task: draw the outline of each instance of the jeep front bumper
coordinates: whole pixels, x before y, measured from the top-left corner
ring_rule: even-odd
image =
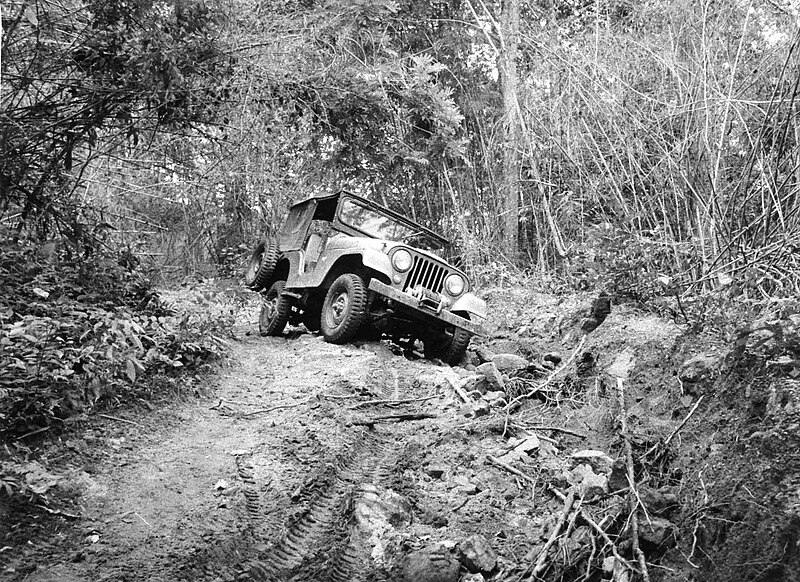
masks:
[[[431,306],[425,298],[413,296],[398,290],[376,279],[372,279],[369,284],[369,289],[396,302],[452,325],[466,330],[475,335],[482,335],[483,331],[481,325],[464,318],[442,308],[437,309]]]

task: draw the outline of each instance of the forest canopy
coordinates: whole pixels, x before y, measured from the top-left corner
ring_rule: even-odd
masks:
[[[165,278],[194,272],[231,274],[244,246],[275,228],[289,201],[314,190],[350,187],[454,238],[471,270],[522,268],[584,284],[602,284],[638,297],[735,285],[741,292],[790,294],[798,289],[798,231],[797,6],[788,0],[718,2],[614,0],[461,1],[435,2],[374,0],[280,1],[84,2],[39,0],[6,4],[3,11],[1,165],[2,228],[43,242],[61,236],[76,246],[101,244],[138,253]]]

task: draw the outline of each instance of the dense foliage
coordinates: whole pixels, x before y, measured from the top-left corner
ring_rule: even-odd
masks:
[[[46,257],[33,245],[3,239],[0,263],[0,403],[0,434],[19,436],[40,430],[99,405],[107,405],[131,395],[149,395],[158,387],[165,388],[179,372],[196,370],[226,353],[225,336],[229,336],[234,310],[168,308],[128,257],[115,257],[105,254],[84,258],[77,258],[56,250]]]

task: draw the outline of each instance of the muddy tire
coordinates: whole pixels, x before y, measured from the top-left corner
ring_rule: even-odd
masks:
[[[279,280],[272,284],[264,297],[259,317],[259,331],[262,336],[276,336],[282,333],[289,319],[291,311],[291,304],[290,300],[281,295],[285,285],[285,281]]]
[[[451,365],[456,365],[461,361],[465,354],[471,340],[472,334],[461,328],[453,327],[445,330],[444,334],[437,340],[428,340],[424,341],[424,349],[425,357],[430,359],[439,358],[444,362]]]
[[[338,277],[330,287],[324,301],[321,316],[321,330],[326,341],[330,343],[340,344],[348,341],[356,335],[366,319],[367,289],[364,281],[357,274],[347,273]]]
[[[267,238],[259,243],[253,251],[247,265],[244,276],[244,280],[247,287],[254,291],[260,291],[265,288],[270,278],[273,274],[279,258],[279,252],[277,242],[271,238]]]

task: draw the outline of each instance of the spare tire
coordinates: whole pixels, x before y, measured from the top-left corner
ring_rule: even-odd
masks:
[[[252,253],[247,265],[244,276],[244,280],[247,287],[254,291],[260,291],[266,288],[268,282],[274,271],[278,261],[279,255],[277,242],[272,238],[268,238],[261,241],[255,248]]]

